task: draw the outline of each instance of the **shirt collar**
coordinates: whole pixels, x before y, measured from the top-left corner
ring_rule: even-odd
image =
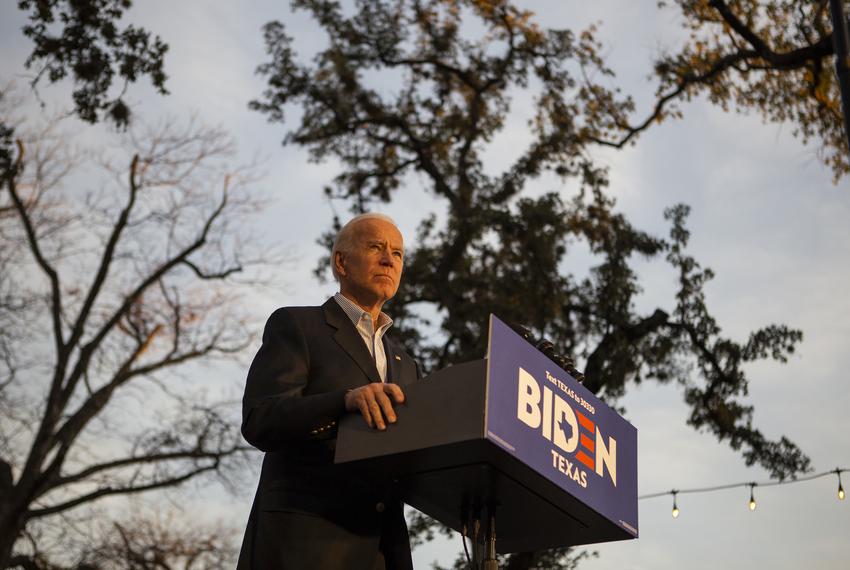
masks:
[[[352,301],[339,292],[332,297],[346,314],[355,326],[366,316],[371,317],[369,313],[361,308]],[[385,313],[382,310],[379,314],[377,324],[373,323],[374,331],[380,330],[384,332],[392,326],[393,320]]]

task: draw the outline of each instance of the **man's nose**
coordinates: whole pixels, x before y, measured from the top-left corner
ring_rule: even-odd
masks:
[[[390,266],[394,265],[394,261],[391,252],[387,250],[384,250],[381,255],[380,262],[383,265]]]

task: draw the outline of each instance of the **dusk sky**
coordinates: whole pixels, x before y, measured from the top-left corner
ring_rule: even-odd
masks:
[[[599,149],[595,157],[610,168],[610,194],[617,198],[617,208],[637,227],[666,237],[663,208],[682,202],[690,205],[691,254],[717,274],[707,288],[707,303],[727,336],[743,341],[750,331],[772,322],[803,329],[804,340],[787,364],[763,362],[745,367],[750,379],[748,402],[755,406],[754,423],[771,441],[786,435],[811,457],[813,473],[850,467],[850,380],[850,179],[833,184],[832,173],[818,160],[815,144],[805,145],[793,136],[794,125],[764,124],[759,116],[723,112],[700,98],[682,106],[685,118],[650,128],[633,147],[618,151]],[[334,212],[320,191],[337,173],[334,163],[310,164],[303,149],[281,145],[287,125],[268,124],[265,117],[248,109],[248,102],[262,93],[263,81],[253,70],[266,60],[260,27],[269,20],[280,19],[296,37],[296,48],[305,55],[325,44],[322,32],[304,13],[290,14],[284,2],[254,2],[137,0],[127,19],[160,35],[170,48],[166,61],[168,97],[156,96],[146,81],[130,88],[128,97],[138,117],[152,122],[196,115],[200,121],[221,126],[234,135],[244,161],[259,155],[265,176],[254,186],[270,201],[254,231],[271,245],[286,247],[294,261],[284,269],[281,286],[251,299],[260,323],[277,306],[321,303],[336,290],[332,283],[318,284],[312,271],[322,251],[315,239],[328,227]],[[639,540],[593,546],[600,557],[580,564],[586,570],[609,568],[640,570],[695,569],[847,569],[850,562],[850,500],[838,501],[835,475],[808,482],[756,489],[757,510],[748,510],[748,488],[679,497],[680,517],[672,519],[670,496],[640,501]],[[688,413],[680,387],[648,383],[630,389],[621,403],[639,433],[639,494],[769,479],[764,469],[746,466],[740,454],[707,433],[698,433],[685,424]],[[664,48],[674,48],[683,36],[676,7],[659,9],[656,2],[543,0],[518,4],[533,11],[545,27],[578,29],[598,21],[606,58],[617,75],[615,82],[635,97],[639,115],[649,109],[654,86],[648,79],[653,58]],[[20,34],[23,17],[12,2],[0,7],[0,85],[13,81],[26,92],[28,74],[22,66],[31,45]],[[262,457],[256,454],[256,472],[246,475],[244,489],[235,495],[216,489],[187,499],[199,514],[244,529]],[[640,310],[671,309],[677,279],[671,267],[661,261],[638,262],[644,291],[637,302]],[[394,217],[409,240],[425,214],[443,207],[419,188],[404,189],[383,211]],[[486,160],[494,164],[511,159],[518,142],[525,140],[529,101],[517,96],[506,128],[494,141]],[[438,540],[413,552],[416,568],[428,568],[434,559],[448,565],[460,551],[460,539]],[[240,392],[247,367],[242,361],[215,371],[210,385],[229,394]],[[48,108],[69,107],[68,85],[40,89]],[[527,196],[558,189],[568,199],[573,190],[545,177],[529,186]],[[108,128],[79,128],[79,145],[105,139]],[[579,248],[568,260],[571,270],[583,275],[592,259]],[[31,103],[23,112],[34,118],[41,110]]]

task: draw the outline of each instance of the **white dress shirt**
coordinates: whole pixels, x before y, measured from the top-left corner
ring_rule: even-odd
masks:
[[[382,339],[387,330],[391,327],[393,322],[391,318],[383,312],[380,312],[376,329],[371,315],[362,309],[352,301],[339,292],[333,297],[354,325],[367,347],[375,362],[382,383],[386,381],[387,365],[386,355]]]

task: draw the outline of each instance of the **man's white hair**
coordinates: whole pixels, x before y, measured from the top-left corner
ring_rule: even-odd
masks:
[[[398,227],[394,220],[388,216],[380,213],[364,213],[354,217],[350,220],[341,228],[337,234],[333,244],[330,261],[333,275],[335,280],[339,282],[339,275],[336,268],[335,261],[337,252],[349,252],[353,245],[354,226],[359,222],[371,219],[378,219],[390,223],[398,229]]]

